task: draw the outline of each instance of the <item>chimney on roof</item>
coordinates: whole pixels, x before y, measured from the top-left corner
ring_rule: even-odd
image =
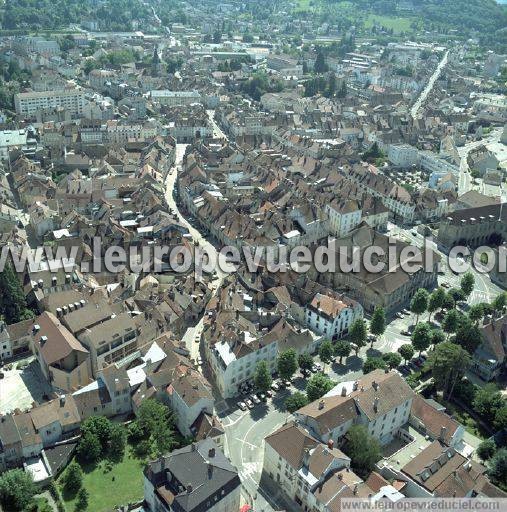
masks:
[[[341,396],[344,397],[346,396],[346,388],[347,387],[343,386],[341,392]]]
[[[375,412],[378,412],[378,407],[379,399],[380,398],[376,397],[375,396],[374,401],[373,407]]]
[[[66,274],[65,277],[65,283],[70,284],[71,280],[71,278],[70,274]]]
[[[208,454],[209,458],[211,458],[215,457],[215,449],[213,446],[211,449],[210,447]]]
[[[40,331],[40,326],[39,324],[35,324],[32,329],[33,334],[36,335],[34,334]]]
[[[440,441],[445,442],[446,437],[447,433],[447,429],[445,426],[441,426],[439,438]]]
[[[60,407],[63,407],[65,405],[66,399],[65,395],[61,395],[59,399],[60,405]]]
[[[188,483],[186,487],[186,490],[189,495],[193,490],[193,487],[191,483]]]
[[[43,345],[44,347],[44,345],[47,341],[47,336],[41,336],[40,341],[41,348]]]
[[[324,408],[325,404],[324,400],[320,400],[318,405],[318,409],[321,410]]]
[[[37,285],[38,283],[38,287],[41,289],[43,288],[44,282],[42,279],[39,279]]]
[[[375,391],[377,391],[379,387],[379,385],[375,380],[372,382],[372,386]]]
[[[328,448],[331,450],[334,448],[334,441],[333,439],[329,439],[327,443]]]
[[[353,494],[356,495],[358,491],[358,485],[357,482],[354,486],[353,490]]]

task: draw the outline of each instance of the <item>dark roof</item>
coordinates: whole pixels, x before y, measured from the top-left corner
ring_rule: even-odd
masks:
[[[448,215],[447,218],[452,224],[459,224],[463,220],[468,221],[472,218],[478,220],[482,217],[487,218],[491,215],[496,221],[499,217],[501,209],[502,221],[507,223],[507,204],[503,203],[502,208],[500,204],[460,210]]]
[[[240,485],[240,480],[236,469],[219,449],[212,439],[205,439],[197,443],[193,443],[149,464],[145,471],[145,475],[155,487],[159,498],[175,511],[188,512],[204,512],[210,509],[215,503],[215,499],[219,500],[230,493]]]

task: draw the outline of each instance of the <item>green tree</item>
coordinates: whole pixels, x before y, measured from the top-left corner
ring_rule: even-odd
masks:
[[[333,72],[329,74],[328,84],[324,94],[327,98],[331,98],[335,95],[336,91],[336,76]]]
[[[333,359],[334,353],[334,349],[332,343],[328,340],[324,340],[326,341],[323,341],[319,349],[319,356],[321,360],[324,364],[325,365],[330,364]]]
[[[471,358],[467,351],[458,345],[449,342],[445,342],[437,345],[428,357],[427,364],[431,370],[437,389],[443,390],[445,400],[450,400],[456,384],[461,380],[471,363]]]
[[[506,307],[507,299],[507,293],[503,292],[496,296],[493,302],[492,306],[495,312],[503,312],[504,308]]]
[[[266,361],[259,361],[257,364],[254,377],[255,387],[261,392],[265,392],[271,387],[272,381],[271,375]]]
[[[419,288],[414,295],[411,301],[410,305],[410,309],[416,316],[416,326],[419,321],[419,316],[425,312],[427,308],[428,304],[428,299],[429,295],[427,290],[423,288]]]
[[[458,327],[456,331],[455,342],[461,346],[465,349],[472,355],[480,345],[482,341],[482,337],[481,332],[478,326],[474,323],[467,317],[463,317],[460,322]]]
[[[89,498],[89,494],[87,490],[83,487],[82,487],[78,493],[75,506],[75,510],[78,512],[84,511],[88,508]]]
[[[30,505],[37,490],[36,486],[33,480],[32,474],[21,469],[13,469],[5,472],[0,476],[0,503],[6,511],[22,511]]]
[[[66,470],[64,477],[64,487],[67,492],[73,495],[75,495],[82,486],[83,478],[83,472],[80,465],[74,461],[69,464]]]
[[[108,453],[110,457],[114,460],[118,461],[122,460],[125,452],[126,442],[126,435],[125,428],[119,424],[113,423],[111,427],[110,437],[109,442],[109,448]]]
[[[432,328],[429,323],[424,322],[416,326],[411,336],[412,345],[416,351],[419,351],[419,355],[430,347],[431,343],[431,338]]]
[[[334,387],[335,383],[327,376],[319,372],[315,374],[309,379],[307,383],[306,390],[307,396],[309,401],[312,402],[322,397]]]
[[[467,299],[471,294],[474,288],[475,284],[475,280],[474,275],[470,272],[466,272],[461,279],[460,284],[460,288]]]
[[[507,486],[507,449],[503,448],[497,451],[489,461],[488,466],[488,472],[489,476],[494,483],[504,489],[504,491]]]
[[[471,321],[476,324],[478,324],[480,320],[484,317],[484,308],[483,304],[479,303],[480,304],[475,304],[471,306],[468,312],[468,316]]]
[[[461,320],[461,316],[459,312],[453,309],[448,312],[445,316],[441,325],[443,330],[447,335],[447,340],[449,337],[449,335],[456,332],[459,326]]]
[[[481,460],[486,461],[490,459],[495,453],[497,448],[494,439],[487,439],[482,441],[477,448],[477,454]]]
[[[11,262],[7,262],[2,272],[0,272],[0,301],[0,316],[2,316],[7,324],[17,323],[23,320],[33,317],[33,312],[27,308],[25,296],[19,280],[16,275]]]
[[[440,329],[432,329],[430,333],[430,345],[434,347],[440,343],[444,342],[446,339],[445,333]]]
[[[504,405],[496,411],[495,416],[494,422],[493,423],[496,429],[499,431],[503,430],[507,428],[507,403],[506,405],[504,401]]]
[[[489,383],[477,390],[472,404],[475,411],[489,423],[493,423],[496,413],[505,403],[501,393],[495,384]]]
[[[305,369],[310,370],[314,363],[311,355],[307,353],[300,353],[298,357],[298,361],[299,367],[303,370]]]
[[[377,439],[369,435],[367,428],[363,425],[353,425],[348,431],[346,435],[345,453],[351,458],[351,463],[352,467],[357,474],[363,478],[367,477],[375,467],[375,465],[382,457],[381,447]]]
[[[451,296],[455,304],[466,301],[467,298],[465,294],[462,290],[461,288],[451,288],[448,293],[449,296]]]
[[[431,315],[435,312],[443,307],[445,299],[445,290],[442,288],[438,288],[431,293],[428,300],[428,304],[427,309],[430,314],[428,321],[431,321]]]
[[[291,395],[285,400],[285,406],[288,412],[293,413],[308,404],[308,400],[307,396],[303,393],[299,392],[296,392]]]
[[[450,293],[446,293],[443,307],[448,310],[450,310],[455,307],[456,303],[453,297]]]
[[[355,320],[352,324],[350,328],[349,335],[350,340],[355,346],[355,352],[357,356],[360,348],[364,347],[366,345],[367,337],[367,331],[366,322],[361,318]]]
[[[378,337],[383,335],[386,329],[386,324],[385,311],[381,306],[377,306],[374,311],[372,317],[370,324],[370,331],[373,336]],[[371,344],[371,348],[373,348],[374,339],[372,338]]]
[[[325,58],[324,54],[321,48],[319,46],[317,49],[317,54],[316,59],[314,65],[314,72],[318,74],[320,74],[324,73],[328,71],[328,67]]]
[[[399,353],[395,352],[387,352],[389,353],[384,353],[382,356],[383,361],[386,363],[389,368],[393,369],[397,367],[401,364],[402,360],[402,356]]]
[[[294,349],[289,349],[286,351],[281,353],[278,358],[277,365],[279,375],[283,379],[291,379],[298,367],[298,360],[296,352]]]
[[[413,347],[412,344],[405,344],[401,346],[400,346],[398,350],[398,351],[405,362],[406,363],[413,357],[415,352]]]
[[[145,434],[145,437],[150,439],[154,449],[157,454],[162,454],[167,452],[171,449],[175,442],[174,431],[174,420],[172,412],[165,404],[155,399],[149,399],[143,401],[137,412],[137,421]]]
[[[347,358],[349,356],[351,351],[351,347],[350,343],[345,340],[340,340],[334,345],[335,355],[340,358],[339,359],[339,363],[342,364],[343,357]]]
[[[386,362],[383,359],[375,357],[369,357],[364,361],[363,366],[363,374],[367,374],[377,369],[385,369],[387,366]]]
[[[80,460],[85,462],[94,463],[98,461],[101,455],[102,451],[102,447],[100,442],[97,436],[90,432],[85,432],[81,437],[79,441],[78,445],[76,449],[76,455]]]

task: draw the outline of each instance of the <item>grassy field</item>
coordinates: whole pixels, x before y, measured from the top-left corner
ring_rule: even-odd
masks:
[[[108,512],[118,505],[139,501],[143,496],[143,474],[144,462],[132,454],[132,450],[129,446],[123,460],[117,464],[113,464],[111,470],[107,470],[108,461],[103,461],[95,467],[83,467],[84,474],[83,483],[84,488],[89,492],[89,503],[88,510],[95,512]],[[73,511],[75,504],[75,496],[70,496],[62,491],[63,497],[67,511]]]
[[[374,24],[380,25],[392,30],[396,33],[404,32],[412,30],[410,26],[412,22],[411,18],[394,17],[369,14],[365,21],[365,28],[371,28]]]

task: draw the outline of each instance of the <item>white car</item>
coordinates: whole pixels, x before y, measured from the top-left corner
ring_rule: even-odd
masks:
[[[246,406],[250,409],[253,409],[254,405],[250,399],[246,399],[245,402]]]
[[[241,401],[237,403],[238,406],[242,411],[246,411],[247,409],[247,405],[245,404],[246,403]]]
[[[251,395],[250,399],[252,400],[254,404],[259,404],[261,402],[259,398],[254,394],[252,395]]]

